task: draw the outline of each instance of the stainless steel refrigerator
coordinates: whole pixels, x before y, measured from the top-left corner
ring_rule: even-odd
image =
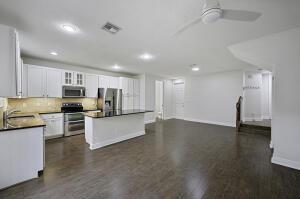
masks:
[[[122,89],[104,88],[99,88],[98,91],[98,99],[97,103],[98,109],[105,111],[120,110],[122,110]]]

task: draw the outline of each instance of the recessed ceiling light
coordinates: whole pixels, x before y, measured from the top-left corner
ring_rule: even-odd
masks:
[[[120,66],[116,64],[116,66],[115,64],[112,68],[116,70],[118,70],[122,68]]]
[[[76,26],[68,24],[64,24],[60,27],[63,27],[61,28],[68,32],[73,33],[77,32],[78,30],[78,28]]]
[[[196,64],[192,64],[194,65],[191,65],[192,71],[199,71],[200,70],[199,66],[196,65]]]
[[[154,58],[154,56],[148,53],[143,53],[145,54],[140,55],[140,59],[146,60],[150,60]]]
[[[58,54],[58,53],[54,51],[53,51],[49,53],[52,55],[55,56],[59,55]]]

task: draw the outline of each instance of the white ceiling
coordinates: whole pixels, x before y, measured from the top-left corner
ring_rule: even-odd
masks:
[[[200,74],[240,69],[251,66],[234,58],[226,46],[279,32],[295,27],[300,27],[300,1],[296,0],[220,0],[221,7],[228,9],[238,9],[258,12],[263,15],[255,22],[242,22],[221,20],[214,24],[206,25],[200,23],[178,36],[171,36],[175,31],[187,22],[200,14],[203,4],[203,0],[132,0],[128,1],[120,0],[25,0],[0,0],[0,23],[15,27],[19,30],[22,54],[26,56],[58,61],[71,64],[84,65],[101,69],[110,70],[112,65],[118,64],[124,67],[122,71],[136,74],[147,73],[170,77],[181,76],[191,73],[189,65],[198,64],[201,68]],[[101,26],[108,21],[121,27],[122,31],[115,35],[110,34],[101,30]],[[63,23],[70,23],[76,25],[81,31],[77,34],[67,34],[58,27]],[[156,59],[148,62],[144,62],[136,58],[143,52],[148,52],[155,55]],[[56,57],[48,54],[53,50],[60,54]]]

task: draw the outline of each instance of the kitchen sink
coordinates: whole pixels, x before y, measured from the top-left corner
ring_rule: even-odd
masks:
[[[17,120],[21,119],[19,120],[26,119],[33,119],[36,117],[33,115],[27,115],[23,116],[12,116],[7,119],[12,120],[10,119],[16,120],[17,118]]]

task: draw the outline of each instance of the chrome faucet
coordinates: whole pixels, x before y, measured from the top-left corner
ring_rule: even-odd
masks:
[[[3,119],[6,120],[10,118],[12,114],[19,112],[21,111],[14,109],[10,109],[12,110],[7,110],[3,112]]]

